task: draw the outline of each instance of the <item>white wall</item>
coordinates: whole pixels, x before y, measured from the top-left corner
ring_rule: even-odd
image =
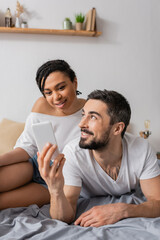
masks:
[[[5,117],[13,120],[24,121],[29,113],[35,100],[40,96],[40,94],[35,82],[35,76],[37,68],[43,63],[52,59],[65,59],[77,73],[79,84],[79,88],[83,93],[83,97],[86,97],[88,93],[95,89],[112,89],[120,92],[125,95],[131,104],[132,112],[131,126],[134,134],[139,135],[139,131],[144,129],[144,120],[149,119],[151,122],[151,128],[152,134],[149,139],[156,151],[160,151],[160,129],[159,125],[160,121],[160,85],[159,81],[160,73],[160,69],[159,65],[160,61],[160,0],[154,0],[80,0],[44,0],[19,0],[21,4],[25,7],[27,14],[23,16],[28,22],[29,27],[38,28],[46,28],[61,29],[64,18],[69,16],[74,23],[74,14],[78,12],[87,13],[90,8],[95,7],[97,11],[97,26],[99,31],[102,31],[102,35],[98,38],[43,35],[8,34],[4,33],[0,33],[0,67],[1,71],[0,88],[0,120]],[[13,14],[15,13],[16,0],[0,0],[0,24],[4,25],[4,13],[9,6]]]

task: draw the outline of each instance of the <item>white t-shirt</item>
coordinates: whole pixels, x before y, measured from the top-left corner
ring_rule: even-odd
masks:
[[[65,155],[66,161],[63,170],[64,177],[65,181],[65,185],[69,185],[81,187],[81,196],[85,197],[89,197],[111,195],[117,196],[130,192],[135,189],[139,184],[139,179],[148,179],[153,178],[160,175],[160,168],[159,168],[156,155],[149,145],[147,141],[139,137],[136,137],[130,134],[126,133],[122,141],[123,149],[123,153],[121,165],[117,180],[113,180],[101,167],[94,158],[90,150],[79,148],[79,142],[80,138],[75,139],[65,146],[63,152]]]
[[[52,123],[53,129],[59,149],[60,153],[61,152],[66,144],[73,139],[79,136],[80,138],[80,129],[78,125],[81,119],[81,110],[80,110],[75,113],[71,115],[65,116],[56,116],[48,115],[40,113],[31,112],[28,117],[26,121],[24,130],[20,137],[18,139],[15,146],[13,147],[15,148],[19,147],[23,149],[32,157],[36,154],[38,150],[37,147],[33,133],[32,126],[33,123],[37,123],[46,121],[50,121]]]

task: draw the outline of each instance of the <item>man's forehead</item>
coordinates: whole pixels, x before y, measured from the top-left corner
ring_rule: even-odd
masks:
[[[96,99],[89,99],[85,104],[83,108],[84,111],[90,112],[94,112],[103,113],[105,110],[105,114],[107,110],[107,106],[103,101]]]

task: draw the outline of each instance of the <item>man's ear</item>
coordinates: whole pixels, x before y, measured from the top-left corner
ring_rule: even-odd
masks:
[[[121,134],[125,127],[125,126],[124,122],[119,122],[115,124],[114,133],[114,135],[117,135]]]

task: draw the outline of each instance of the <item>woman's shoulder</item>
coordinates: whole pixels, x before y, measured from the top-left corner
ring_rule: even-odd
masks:
[[[86,99],[80,98],[79,100],[79,104],[80,108],[78,109],[82,109],[84,106],[86,102]]]
[[[50,109],[50,107],[48,103],[44,97],[41,97],[37,99],[32,108],[31,112],[40,113],[47,114],[49,109]]]

